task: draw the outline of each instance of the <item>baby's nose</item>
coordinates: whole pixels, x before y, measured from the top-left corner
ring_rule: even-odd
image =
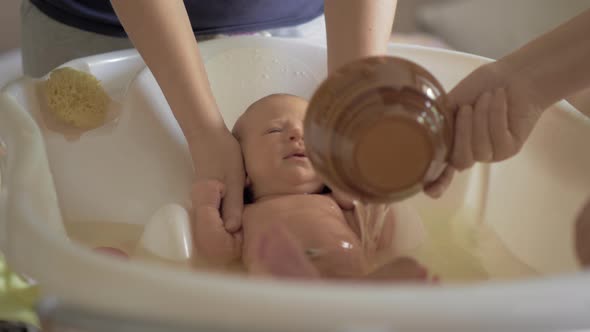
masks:
[[[303,138],[303,132],[302,128],[293,128],[290,132],[290,137],[289,135],[290,140],[302,140]]]

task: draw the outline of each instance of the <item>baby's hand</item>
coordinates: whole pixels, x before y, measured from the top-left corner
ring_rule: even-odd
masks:
[[[350,196],[338,190],[332,189],[332,195],[334,199],[339,206],[342,210],[351,210],[355,208],[354,199]]]
[[[192,190],[192,195],[194,218],[194,238],[197,254],[210,263],[218,265],[226,265],[240,258],[242,245],[242,234],[241,229],[234,233],[229,233],[224,226],[219,210],[225,189],[223,183],[216,180],[201,180],[194,184]]]

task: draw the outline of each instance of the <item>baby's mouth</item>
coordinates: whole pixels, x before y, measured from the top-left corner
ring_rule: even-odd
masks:
[[[288,155],[283,159],[288,159],[295,158],[300,159],[307,158],[306,153],[302,151],[300,151],[292,153]]]

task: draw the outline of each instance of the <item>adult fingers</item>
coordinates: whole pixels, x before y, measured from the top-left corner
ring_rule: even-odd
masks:
[[[489,118],[490,134],[493,150],[493,161],[500,161],[509,157],[513,154],[515,147],[515,140],[510,130],[509,124],[508,113],[507,96],[504,89],[496,89],[493,94],[490,106]]]
[[[474,161],[487,162],[491,161],[493,156],[492,147],[488,121],[490,109],[490,104],[492,100],[492,92],[485,92],[478,98],[473,111],[472,143],[473,156]]]
[[[451,183],[454,176],[455,170],[452,166],[448,166],[437,180],[431,184],[428,185],[424,190],[427,195],[433,198],[437,198],[441,197],[443,193],[447,190]]]
[[[230,177],[226,185],[226,191],[222,201],[221,212],[222,210],[222,217],[226,230],[232,233],[238,231],[241,227],[241,220],[243,209],[243,204],[244,182],[243,178],[235,176],[237,177]]]
[[[472,166],[474,162],[472,148],[472,127],[473,123],[472,119],[473,113],[473,108],[469,105],[463,105],[459,110],[456,118],[454,146],[451,156],[451,162],[454,167],[459,170],[463,170]]]

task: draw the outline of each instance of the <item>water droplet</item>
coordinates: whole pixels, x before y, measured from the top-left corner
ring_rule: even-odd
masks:
[[[341,241],[341,244],[342,248],[347,249],[352,249],[353,247],[354,246],[350,243],[345,241]]]

